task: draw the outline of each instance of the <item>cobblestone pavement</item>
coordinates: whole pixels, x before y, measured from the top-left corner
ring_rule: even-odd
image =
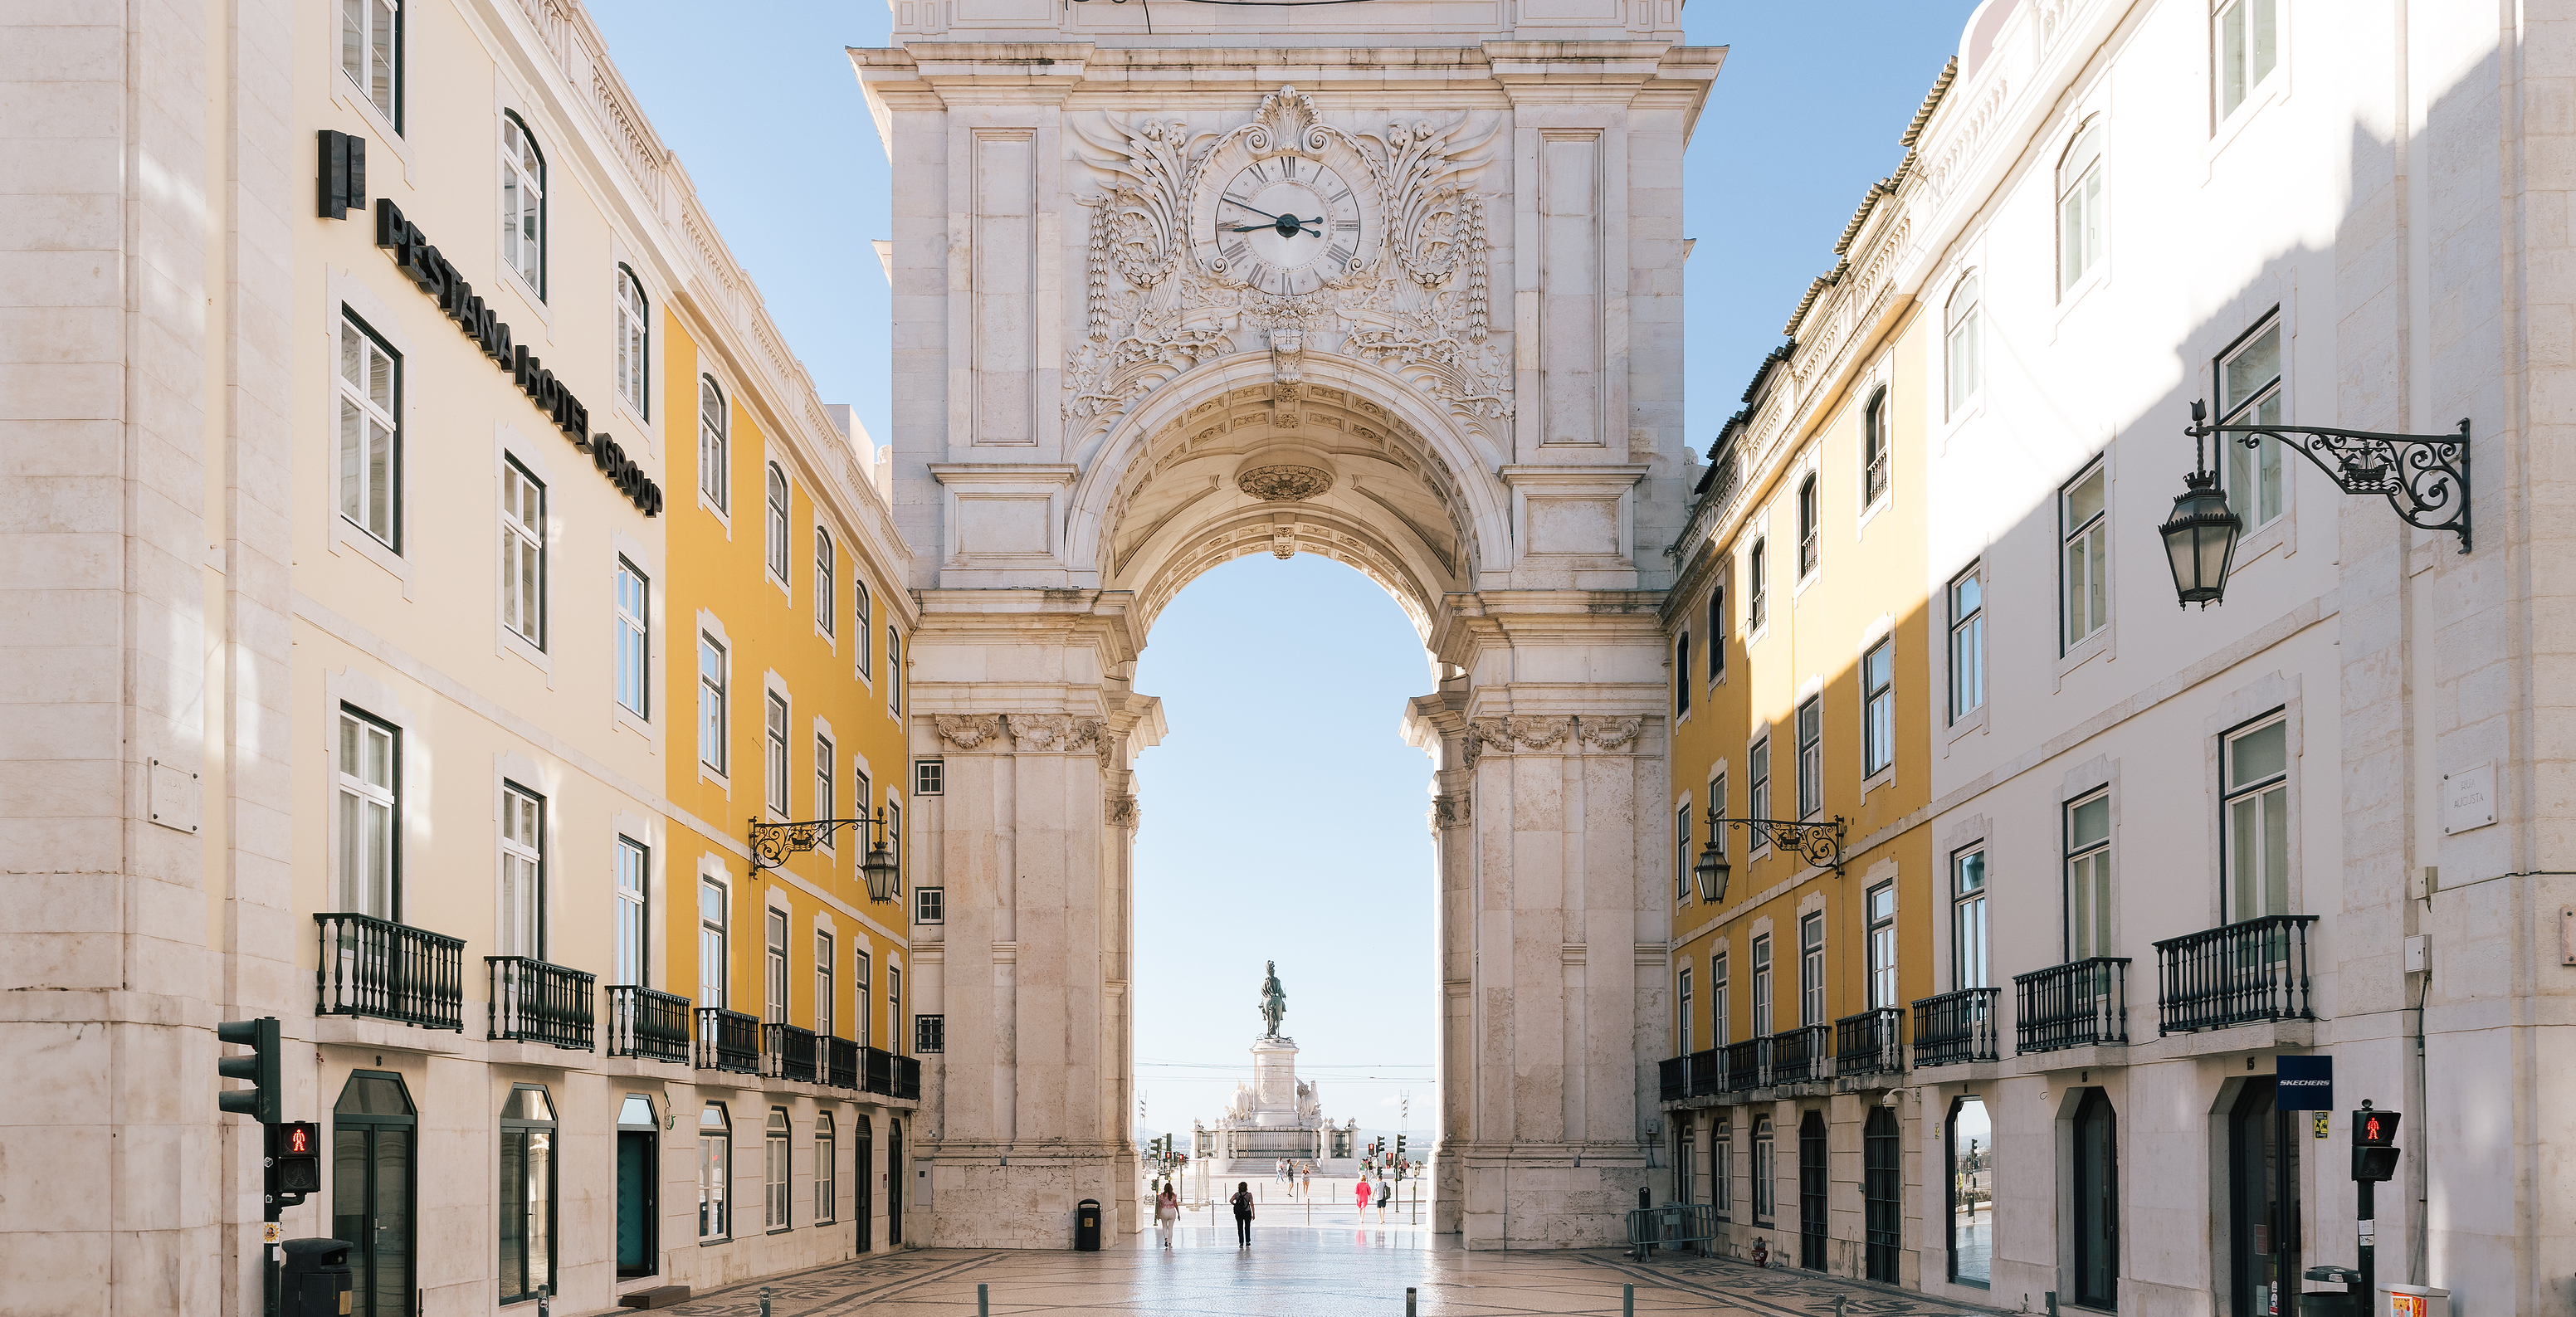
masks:
[[[987,1285],[993,1317],[1200,1317],[1401,1317],[1406,1287],[1417,1288],[1419,1317],[1565,1317],[1620,1314],[1623,1284],[1634,1284],[1636,1314],[1723,1314],[1750,1317],[1981,1317],[1996,1311],[1927,1299],[1893,1289],[1717,1259],[1663,1256],[1639,1262],[1614,1250],[1494,1253],[1435,1249],[1425,1234],[1371,1229],[1256,1228],[1254,1247],[1238,1249],[1230,1227],[1179,1229],[1174,1248],[1124,1247],[1098,1253],[952,1250],[920,1250],[835,1265],[710,1292],[668,1311],[679,1317],[758,1317],[761,1286],[770,1286],[773,1317],[963,1317],[976,1311],[978,1283]]]

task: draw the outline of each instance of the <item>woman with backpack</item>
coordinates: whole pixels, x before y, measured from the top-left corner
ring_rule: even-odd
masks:
[[[1171,1247],[1173,1232],[1181,1212],[1180,1202],[1171,1184],[1167,1180],[1156,1200],[1155,1216],[1160,1235],[1161,1246],[1167,1249]]]
[[[1230,1199],[1239,1238],[1239,1247],[1248,1247],[1250,1243],[1250,1231],[1255,1212],[1253,1196],[1250,1192],[1248,1182],[1239,1182],[1237,1191]]]

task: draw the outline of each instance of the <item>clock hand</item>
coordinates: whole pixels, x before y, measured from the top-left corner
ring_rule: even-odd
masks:
[[[1257,215],[1261,215],[1275,223],[1281,217],[1259,210],[1228,195],[1220,197],[1222,201],[1236,206]]]
[[[1292,225],[1291,233],[1306,231],[1308,226],[1320,225],[1321,216],[1313,220],[1306,220],[1291,216],[1285,216],[1279,221],[1271,223],[1232,226],[1221,231],[1241,233],[1279,229],[1282,223]],[[1313,230],[1313,236],[1321,236],[1319,227]]]

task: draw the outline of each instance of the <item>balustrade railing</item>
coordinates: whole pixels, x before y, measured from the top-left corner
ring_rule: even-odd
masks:
[[[1723,1091],[1723,1060],[1720,1050],[1713,1048],[1689,1054],[1688,1076],[1689,1095],[1695,1097],[1714,1096]]]
[[[1681,1100],[1688,1095],[1688,1078],[1689,1058],[1685,1056],[1661,1060],[1659,1064],[1659,1084],[1660,1100],[1669,1102]]]
[[[2237,923],[2155,943],[2159,969],[2159,1034],[2196,1031],[2262,1021],[2315,1018],[2311,996],[2309,934],[2315,916],[2272,916]]]
[[[853,1089],[859,1088],[860,1050],[855,1043],[835,1036],[825,1036],[817,1038],[818,1056],[818,1070],[822,1072],[821,1081],[838,1088]]]
[[[759,1021],[753,1016],[719,1007],[701,1007],[696,1010],[695,1068],[756,1075],[760,1073],[762,1033]]]
[[[893,1091],[890,1096],[902,1100],[918,1100],[920,1093],[920,1061],[916,1058],[905,1056],[895,1056],[894,1061]]]
[[[1764,1086],[1766,1064],[1770,1040],[1766,1038],[1755,1038],[1721,1048],[1724,1061],[1724,1083],[1728,1092],[1747,1090]]]
[[[590,1051],[594,1043],[594,975],[526,957],[486,957],[489,986],[487,1038],[544,1043],[567,1049]]]
[[[1819,1024],[1785,1030],[1771,1036],[1769,1084],[1776,1085],[1817,1081],[1831,1078],[1831,1026]]]
[[[690,999],[636,985],[617,985],[609,987],[608,1055],[687,1063],[689,1056]]]
[[[769,1022],[762,1025],[761,1072],[764,1076],[813,1083],[816,1077],[815,1034],[810,1030],[782,1023]]]
[[[462,940],[369,916],[345,913],[316,913],[320,948],[317,967],[317,1013],[380,1018],[428,1028],[463,1031]]]
[[[2129,958],[2095,957],[2016,976],[2016,1049],[2020,1054],[2091,1045],[2123,1045],[2127,1044],[2125,982]]]
[[[1998,1060],[1999,989],[1974,987],[1915,1001],[1913,1063],[1918,1067]]]
[[[861,1087],[864,1092],[890,1096],[893,1092],[894,1059],[891,1053],[875,1047],[863,1048],[863,1077]]]
[[[1869,1074],[1900,1073],[1905,1069],[1905,1056],[1901,1043],[1902,1012],[1896,1007],[1874,1009],[1840,1019],[1835,1023],[1835,1074],[1843,1076]]]

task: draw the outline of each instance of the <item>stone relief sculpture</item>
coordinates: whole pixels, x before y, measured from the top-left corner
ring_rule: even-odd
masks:
[[[941,738],[959,749],[973,749],[997,738],[1001,732],[1000,715],[976,715],[936,714],[932,720],[934,729]]]

